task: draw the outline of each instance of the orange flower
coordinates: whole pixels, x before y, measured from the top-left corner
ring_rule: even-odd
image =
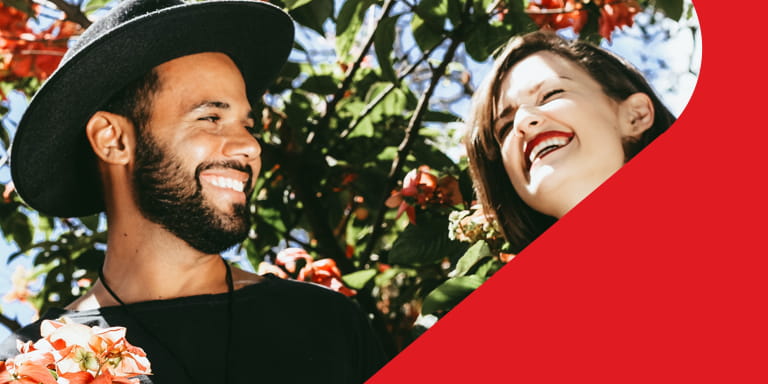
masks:
[[[10,383],[17,384],[57,384],[57,382],[46,365],[40,364],[30,360],[27,360],[17,364],[12,358],[5,362],[0,362],[0,384]]]
[[[28,287],[32,279],[30,273],[26,270],[24,266],[19,265],[12,274],[11,279],[11,290],[2,299],[7,302],[18,301],[25,302],[34,295]]]
[[[292,274],[296,274],[297,264],[297,260],[303,260],[307,263],[297,273],[296,280],[316,283],[327,287],[348,296],[356,295],[357,292],[345,286],[341,279],[342,275],[335,261],[329,258],[321,259],[316,261],[304,249],[298,248],[286,248],[279,252],[276,258],[276,266],[263,261],[259,266],[259,274],[268,273],[273,273],[282,278],[289,278],[290,276],[277,266],[282,266],[287,271]]]
[[[312,263],[313,273],[311,281],[330,288],[333,290],[348,296],[354,296],[357,292],[345,286],[341,280],[341,273],[333,259],[325,258]]]

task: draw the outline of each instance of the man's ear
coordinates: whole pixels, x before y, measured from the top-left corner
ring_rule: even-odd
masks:
[[[654,119],[654,109],[652,100],[646,93],[638,92],[629,96],[628,98],[621,102],[622,134],[625,138],[632,138],[639,139],[643,133],[653,125]]]
[[[93,150],[97,157],[107,164],[120,165],[127,164],[131,159],[133,155],[133,125],[124,117],[113,113],[102,111],[98,111],[91,116],[86,126],[86,134]]]

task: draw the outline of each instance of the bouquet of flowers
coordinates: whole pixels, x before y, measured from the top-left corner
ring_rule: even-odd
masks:
[[[122,327],[98,328],[75,323],[66,318],[55,320],[44,320],[41,325],[41,339],[35,342],[18,342],[19,355],[0,363],[0,384],[10,383],[39,384],[88,384],[139,383],[133,376],[151,374],[150,364],[143,350],[128,343],[125,337],[126,329]]]

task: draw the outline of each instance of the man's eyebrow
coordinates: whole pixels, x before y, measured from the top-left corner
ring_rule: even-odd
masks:
[[[219,101],[211,101],[207,100],[196,104],[189,108],[189,112],[192,112],[208,108],[213,108],[229,110],[232,106],[228,103]],[[257,121],[256,116],[253,110],[249,110],[245,118],[250,120]]]
[[[218,101],[205,100],[199,103],[195,104],[188,109],[191,112],[197,110],[208,108],[229,109],[231,107],[229,103]]]

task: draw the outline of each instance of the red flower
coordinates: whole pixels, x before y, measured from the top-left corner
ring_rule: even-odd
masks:
[[[333,259],[327,258],[312,262],[312,268],[313,272],[310,281],[330,288],[335,291],[343,294],[347,296],[354,296],[357,292],[344,285],[341,279],[341,273]]]
[[[617,28],[621,29],[624,26],[632,27],[633,23],[633,18],[640,10],[640,6],[636,0],[605,0],[600,10],[601,14],[599,29],[599,34],[611,42],[611,35],[613,30]]]
[[[582,30],[588,19],[588,12],[584,9],[582,0],[535,0],[528,4],[527,12],[533,21],[542,28],[556,30],[572,27],[577,34]],[[636,0],[595,0],[595,4],[600,8],[599,28],[599,34],[611,42],[611,33],[614,29],[633,25],[633,17],[642,9]]]
[[[67,43],[69,38],[80,31],[80,26],[70,21],[60,20],[54,21],[48,29],[37,32],[28,26],[29,16],[15,8],[0,4],[0,81],[4,81],[27,77],[36,77],[42,80],[48,77],[57,67],[67,49]],[[37,13],[38,5],[33,5],[32,9]]]
[[[461,203],[463,199],[460,192],[457,180],[451,176],[445,176],[439,179],[431,171],[430,167],[423,165],[416,169],[412,170],[404,177],[402,190],[392,193],[385,203],[387,207],[392,208],[398,207],[397,219],[401,216],[403,212],[407,213],[411,224],[416,224],[415,217],[415,206],[426,208],[427,204],[452,206]]]
[[[530,2],[527,11],[534,22],[542,28],[547,29],[557,30],[573,26],[574,32],[579,33],[586,23],[588,18],[588,12],[583,9],[580,1],[572,0],[539,0]]]
[[[283,267],[287,273],[296,274],[296,280],[312,282],[328,287],[347,296],[353,296],[357,292],[344,285],[341,279],[341,273],[334,260],[329,258],[321,259],[316,261],[304,249],[298,248],[287,248],[280,251],[276,258],[276,265],[271,265],[268,263],[264,262],[259,265],[259,274],[263,274],[263,272],[273,273],[278,276],[284,278],[290,277],[279,266]],[[307,263],[297,272],[297,262],[302,259]]]

